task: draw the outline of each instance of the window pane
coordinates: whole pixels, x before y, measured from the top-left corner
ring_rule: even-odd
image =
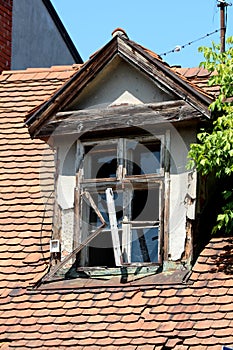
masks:
[[[161,143],[158,141],[143,143],[138,142],[134,141],[127,141],[127,175],[136,175],[153,174],[160,173],[160,169],[161,167],[160,163],[161,153]]]
[[[145,184],[146,188],[135,190],[133,191],[132,204],[131,202],[132,212],[132,220],[143,221],[159,221],[160,213],[159,206],[160,208],[159,202],[160,204],[160,189],[158,188],[150,188],[149,184]]]
[[[158,227],[153,227],[151,228],[142,228],[132,229],[132,241],[131,250],[132,248],[131,255],[131,261],[134,262],[154,262],[154,263],[158,262]]]
[[[85,263],[89,266],[101,266],[114,267],[115,263],[111,231],[110,227],[108,211],[105,191],[99,189],[99,192],[95,192],[89,191],[91,197],[104,219],[107,224],[102,230],[89,244],[86,251],[87,252],[88,260],[89,261]],[[100,219],[95,210],[86,196],[83,196],[82,207],[83,218],[82,229],[82,233],[86,236],[90,235],[93,232],[99,227],[100,227],[102,223]],[[123,215],[122,206],[123,195],[122,191],[113,191],[116,214],[118,224],[120,243],[121,241],[122,233],[121,231]]]
[[[97,178],[112,178],[116,177],[117,163],[117,144],[103,145],[99,145],[97,144],[93,146],[85,146],[84,169],[84,176],[86,179]]]

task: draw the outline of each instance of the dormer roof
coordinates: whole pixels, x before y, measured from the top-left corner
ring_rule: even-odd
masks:
[[[207,118],[209,117],[208,107],[212,100],[213,96],[198,84],[193,83],[192,79],[185,76],[189,73],[178,69],[170,67],[167,63],[162,60],[160,56],[147,49],[127,38],[119,29],[112,39],[102,48],[93,55],[85,64],[81,65],[78,71],[46,101],[29,113],[27,117],[26,124],[28,125],[30,134],[34,137],[40,135],[40,131],[42,127],[51,121],[58,112],[68,110],[75,98],[80,95],[85,88],[94,81],[100,72],[117,57],[119,57],[130,65],[138,70],[162,89],[173,95],[175,99],[183,101],[191,106],[201,114]]]

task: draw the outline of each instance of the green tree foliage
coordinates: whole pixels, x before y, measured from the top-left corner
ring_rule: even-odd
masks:
[[[199,64],[212,73],[209,82],[210,86],[219,85],[219,94],[215,101],[210,106],[213,118],[213,123],[210,130],[203,130],[197,135],[198,143],[192,144],[189,153],[190,162],[189,163],[189,168],[195,166],[197,170],[204,175],[213,174],[218,179],[222,180],[222,183],[229,183],[233,178],[233,88],[233,37],[227,38],[227,50],[223,53],[220,52],[220,45],[212,44],[212,48],[202,47],[198,50],[204,54],[205,61]],[[227,233],[232,233],[233,227],[233,189],[226,188],[222,194],[224,203],[221,211],[217,217],[217,222],[212,231],[215,232],[222,230]]]

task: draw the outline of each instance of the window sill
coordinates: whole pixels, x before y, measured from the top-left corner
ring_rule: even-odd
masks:
[[[151,263],[144,263],[142,264],[136,263],[134,264],[126,264],[121,267],[110,268],[106,267],[81,267],[75,268],[73,267],[66,272],[65,277],[67,279],[80,278],[95,279],[101,279],[108,280],[114,277],[120,277],[122,281],[129,282],[127,281],[133,280],[147,276],[155,274],[161,271],[161,268],[159,264]]]

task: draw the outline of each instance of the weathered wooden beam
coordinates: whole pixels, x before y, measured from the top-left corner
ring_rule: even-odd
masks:
[[[132,235],[131,226],[128,220],[127,216],[125,216],[123,221],[122,224],[122,252],[124,263],[130,263],[131,261],[131,249]]]
[[[94,210],[96,214],[99,218],[102,224],[108,225],[107,224],[104,219],[102,215],[94,201],[92,197],[88,191],[84,191],[83,194],[87,199],[89,202],[91,206]]]
[[[79,245],[81,241],[81,233],[82,229],[80,217],[80,195],[81,191],[80,184],[82,174],[81,176],[81,171],[80,169],[76,175],[76,186],[74,190],[74,224],[73,243],[73,250],[77,248]]]
[[[111,111],[112,109],[117,110],[117,108],[120,112],[128,109],[133,110],[149,108],[157,110],[161,110],[169,108],[176,107],[188,106],[188,105],[185,101],[178,99],[180,100],[160,101],[162,102],[150,103],[143,104],[145,103],[143,103],[135,105],[118,105],[109,107],[101,108],[86,109],[80,110],[73,110],[60,112],[56,113],[56,117],[54,118],[58,118],[63,116],[67,116],[76,115],[76,113],[91,113],[89,112],[100,113],[102,109],[102,111]]]
[[[170,226],[169,228],[170,219],[169,221],[170,211],[169,212],[170,204],[170,164],[171,142],[171,138],[170,131],[168,130],[166,131],[165,144],[165,164],[164,185],[164,192],[163,194],[164,202],[163,219],[162,217],[161,221],[163,224],[163,240],[162,244],[163,248],[163,256],[164,260],[168,260],[169,256],[169,234]]]
[[[164,104],[160,106],[158,104],[154,104],[122,106],[99,109],[89,109],[62,113],[58,113],[55,118],[42,128],[40,132],[40,136],[43,137],[51,135],[77,134],[81,135],[86,132],[94,131],[107,130],[105,131],[133,127],[145,127],[168,122],[172,123],[202,118],[202,114],[183,102],[179,101],[179,102]]]
[[[75,161],[76,181],[76,186],[74,190],[74,223],[73,244],[73,250],[76,249],[81,241],[81,235],[80,233],[82,229],[81,225],[80,210],[80,196],[81,190],[80,186],[82,175],[82,168],[80,168],[80,165],[83,159],[84,154],[83,145],[78,140],[76,143],[76,154]]]

